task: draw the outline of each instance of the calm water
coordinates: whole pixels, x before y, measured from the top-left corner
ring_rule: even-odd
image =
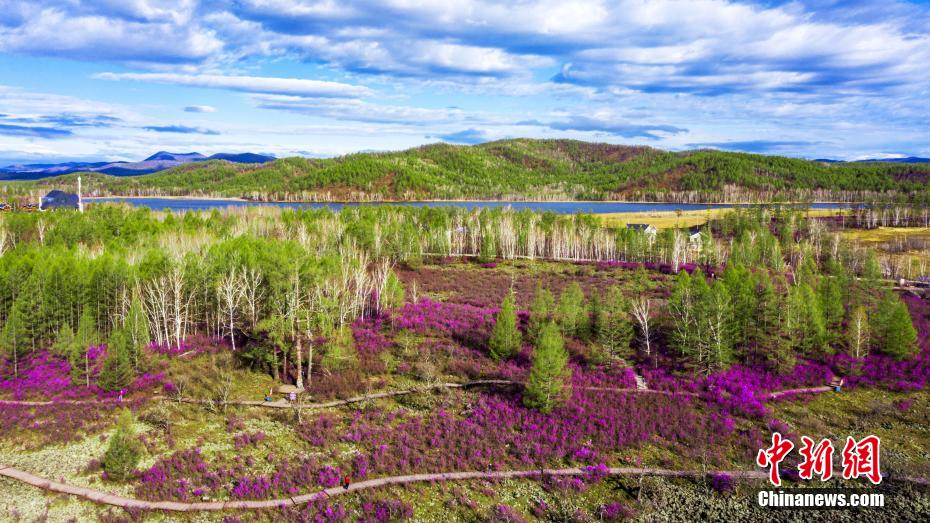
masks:
[[[722,207],[732,207],[732,205],[656,203],[600,202],[500,202],[478,201],[377,203],[301,203],[255,202],[232,200],[202,200],[192,199],[140,198],[101,198],[87,199],[87,203],[98,202],[124,202],[134,206],[148,207],[157,210],[167,209],[177,211],[220,209],[230,207],[265,206],[292,208],[319,208],[328,207],[336,210],[348,206],[371,205],[399,205],[417,207],[449,207],[488,208],[511,207],[515,209],[529,209],[537,211],[550,211],[561,214],[580,213],[609,213],[690,210],[699,210]],[[849,204],[822,203],[814,203],[811,208],[826,209],[849,207]]]

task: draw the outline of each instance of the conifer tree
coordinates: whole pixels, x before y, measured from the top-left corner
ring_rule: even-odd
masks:
[[[99,335],[97,330],[96,323],[91,307],[84,306],[75,335],[73,348],[69,356],[69,360],[71,368],[72,381],[75,383],[83,383],[89,388],[91,375],[89,350],[91,346],[99,344]]]
[[[515,297],[513,291],[509,291],[502,304],[489,340],[489,351],[492,358],[499,361],[511,357],[519,351],[521,343],[521,334],[517,326],[517,318],[515,308]]]
[[[119,390],[129,385],[133,378],[133,369],[130,357],[131,340],[128,332],[121,328],[112,331],[108,340],[106,356],[98,378],[98,383],[102,389],[109,391]]]
[[[875,317],[875,341],[880,351],[898,359],[904,359],[912,355],[916,352],[917,333],[913,326],[908,307],[889,291],[879,304]]]
[[[530,340],[535,341],[541,328],[551,321],[555,304],[555,300],[551,292],[540,284],[537,285],[533,301],[530,307],[530,313],[529,322],[527,328],[527,333]]]
[[[633,327],[629,317],[629,304],[619,287],[611,286],[608,291],[606,298],[598,313],[597,320],[598,329],[597,341],[613,358],[622,358],[630,355],[630,344],[633,337]]]
[[[351,329],[347,326],[343,325],[335,330],[325,346],[323,357],[321,362],[324,369],[328,371],[342,370],[353,367],[358,364],[358,354],[355,345]]]
[[[25,353],[30,343],[30,337],[28,332],[20,310],[14,306],[6,320],[0,338],[4,350],[9,356],[13,363],[14,377],[18,379],[19,361],[20,357]]]
[[[577,282],[573,282],[560,295],[556,313],[556,317],[563,333],[569,336],[578,336],[584,332],[588,327],[587,311],[584,306],[584,293],[580,286]]]
[[[116,481],[125,481],[131,478],[133,472],[139,462],[142,452],[140,443],[137,439],[133,425],[133,417],[131,411],[123,409],[119,416],[115,433],[110,438],[108,447],[101,462],[102,468],[106,473],[108,479]]]
[[[567,367],[569,356],[564,347],[564,341],[558,327],[553,323],[548,323],[540,332],[532,358],[532,366],[524,392],[523,401],[526,406],[537,409],[543,412],[548,412],[570,393],[570,369]]]
[[[840,276],[827,276],[822,278],[819,289],[820,307],[822,313],[824,326],[825,342],[830,345],[835,344],[841,339],[843,319],[846,313],[843,301],[842,280]]]
[[[75,336],[73,330],[69,324],[63,323],[59,330],[52,348],[55,353],[59,355],[67,358],[75,348]]]

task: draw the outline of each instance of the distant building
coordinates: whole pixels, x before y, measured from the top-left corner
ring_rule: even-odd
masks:
[[[80,209],[80,200],[78,195],[73,193],[68,193],[58,190],[53,190],[41,199],[40,210],[59,209],[63,208],[70,209]]]
[[[703,242],[702,233],[700,227],[690,227],[688,234],[688,238],[690,246],[695,249],[700,249]]]
[[[627,228],[643,233],[655,239],[657,232],[657,228],[650,224],[635,223],[627,224]]]

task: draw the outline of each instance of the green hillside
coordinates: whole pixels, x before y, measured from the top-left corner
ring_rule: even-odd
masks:
[[[875,193],[923,198],[928,192],[930,165],[872,163],[824,163],[790,158],[704,150],[675,153],[650,148],[599,144],[579,141],[515,139],[470,146],[435,144],[397,152],[354,154],[332,159],[285,158],[264,165],[246,165],[217,161],[192,164],[157,173],[134,177],[117,177],[95,174],[83,174],[87,190],[109,195],[217,196],[286,200],[511,199],[655,199],[678,200],[792,199],[805,198],[848,200],[875,197]],[[49,188],[69,184],[76,174],[33,182],[7,183],[7,192]]]

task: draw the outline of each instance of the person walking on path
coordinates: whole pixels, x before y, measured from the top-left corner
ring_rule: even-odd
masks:
[[[351,480],[351,479],[349,475],[345,475],[342,480],[343,488],[348,491]]]

